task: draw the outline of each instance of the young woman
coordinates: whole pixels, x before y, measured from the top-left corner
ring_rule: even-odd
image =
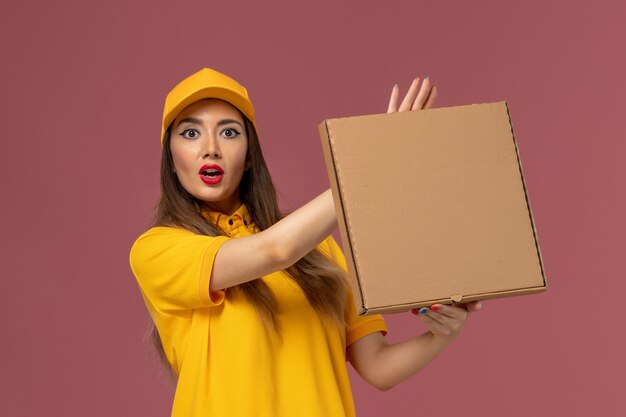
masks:
[[[367,382],[384,391],[422,369],[458,336],[470,312],[480,308],[480,302],[454,306],[436,304],[418,315],[430,330],[405,342],[389,345],[384,338],[387,328],[381,315],[357,316],[350,288],[346,282],[346,260],[331,234],[338,222],[330,188],[286,217],[279,209],[275,189],[259,145],[252,104],[245,88],[231,78],[206,67],[180,82],[166,97],[162,127],[161,199],[156,208],[154,226],[137,238],[130,251],[130,264],[154,325],[153,337],[167,367],[177,376],[172,416],[354,416],[354,406],[346,364],[347,360]],[[393,88],[387,112],[419,110],[433,106],[438,91],[426,77],[422,82],[416,77],[402,103],[398,106],[398,86]]]

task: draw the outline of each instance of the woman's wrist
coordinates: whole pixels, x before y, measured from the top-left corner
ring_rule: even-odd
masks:
[[[431,331],[428,332],[431,334],[431,339],[433,343],[441,346],[444,347],[448,345],[454,341],[458,335],[459,334],[450,335],[446,335],[436,334]]]

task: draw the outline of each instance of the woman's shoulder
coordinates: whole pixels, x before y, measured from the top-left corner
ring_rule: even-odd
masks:
[[[148,230],[144,231],[141,235],[139,235],[137,239],[139,239],[146,236],[168,234],[196,234],[191,231],[180,227],[168,226],[151,226]]]
[[[148,229],[142,233],[135,239],[134,243],[144,240],[151,237],[161,237],[181,235],[191,235],[196,234],[189,230],[182,228],[170,226],[153,226]]]
[[[135,250],[139,247],[152,246],[152,244],[159,245],[171,241],[186,237],[202,236],[204,235],[199,235],[187,229],[171,226],[153,226],[139,235],[134,241],[131,246],[131,251]]]
[[[230,238],[226,236],[210,236],[202,234],[198,234],[187,229],[169,226],[153,226],[138,236],[132,244],[129,251],[129,260],[132,265],[141,265],[147,263],[155,263],[156,259],[160,259],[167,263],[172,263],[174,259],[184,262],[189,259],[195,257],[202,257],[202,254],[206,253],[207,248],[220,246],[218,244]]]

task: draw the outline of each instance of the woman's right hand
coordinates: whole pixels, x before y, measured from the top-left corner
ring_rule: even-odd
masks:
[[[418,89],[420,79],[419,77],[414,79],[407,93],[399,107],[397,105],[399,93],[399,88],[397,84],[393,87],[388,107],[387,113],[391,113],[401,111],[407,111],[425,109],[433,107],[437,96],[437,88],[427,76],[422,82],[421,87]]]

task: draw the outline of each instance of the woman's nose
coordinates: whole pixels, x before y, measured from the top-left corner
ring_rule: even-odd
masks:
[[[212,156],[210,157],[218,158],[220,157],[219,152],[214,151],[210,151],[206,153],[205,152],[204,157],[205,157]]]
[[[217,141],[217,139],[212,137],[209,137],[207,141],[206,141],[204,157],[209,156],[216,157],[214,158],[219,158],[221,154],[220,151]]]

